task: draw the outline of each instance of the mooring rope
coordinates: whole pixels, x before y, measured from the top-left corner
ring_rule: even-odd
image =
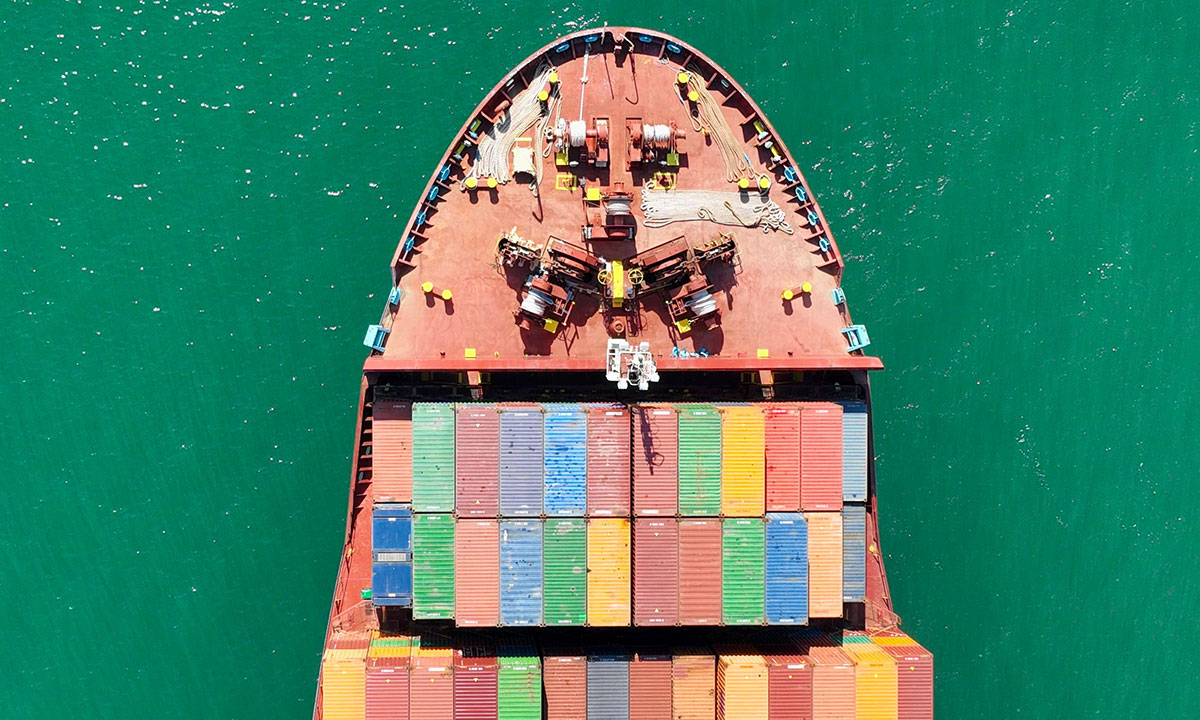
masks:
[[[479,142],[475,161],[467,177],[483,178],[495,177],[500,184],[507,183],[511,178],[510,164],[512,149],[517,139],[536,123],[549,115],[548,106],[545,111],[537,93],[546,85],[553,68],[548,62],[538,65],[530,85],[513,97],[510,106],[493,126],[484,135]]]
[[[661,227],[674,222],[704,220],[720,224],[747,227],[761,227],[764,233],[774,229],[790,235],[794,231],[787,221],[784,210],[767,196],[756,193],[736,193],[701,190],[658,190],[651,180],[643,189],[643,197],[641,206],[647,227]]]

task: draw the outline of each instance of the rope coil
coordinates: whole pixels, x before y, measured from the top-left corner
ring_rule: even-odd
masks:
[[[700,190],[658,190],[651,180],[643,189],[643,200],[641,205],[646,227],[662,227],[673,222],[705,220],[724,225],[747,227],[761,227],[764,233],[775,229],[790,235],[794,232],[787,220],[784,209],[764,195]]]

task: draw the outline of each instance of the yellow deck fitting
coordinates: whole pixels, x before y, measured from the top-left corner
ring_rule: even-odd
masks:
[[[477,188],[478,182],[475,177],[470,177],[465,180],[465,185],[468,190],[472,190]]]
[[[538,98],[540,102],[544,103],[548,101],[549,96],[549,92],[546,90],[541,90],[538,94]]]
[[[685,334],[691,331],[692,325],[690,319],[681,319],[675,323],[678,330],[681,334]]]
[[[687,72],[679,72],[676,79],[678,84],[683,85],[687,85],[690,80],[690,74]]]
[[[794,291],[791,289],[786,289],[782,292],[781,296],[783,300],[788,301],[794,299]]]
[[[544,329],[548,332],[553,333],[557,332],[560,323],[556,320],[550,319],[544,319]]]
[[[555,189],[569,191],[574,189],[577,184],[576,177],[570,173],[558,173],[556,176]]]
[[[689,101],[693,103],[697,103],[699,99],[699,95],[697,91],[692,90],[688,92],[687,97]]]
[[[758,180],[758,185],[761,190],[765,191],[770,187],[771,183],[770,179],[765,176],[760,176]]]
[[[744,190],[749,188],[750,184],[750,178],[742,177],[737,182],[738,187]]]
[[[467,359],[474,359],[477,357],[476,348],[464,348],[464,357]]]
[[[601,190],[596,186],[586,188],[586,200],[590,202],[599,202],[602,198]]]
[[[552,71],[548,77],[548,82],[552,85],[556,85],[559,81],[559,77],[557,71]]]
[[[758,348],[757,351],[757,359],[765,359],[769,358],[769,350],[765,348]]]
[[[804,281],[801,286],[801,291],[806,294],[811,293],[813,288],[812,284],[808,281]]]
[[[452,292],[448,289],[444,289],[441,293],[442,299],[448,301],[452,299]]]
[[[421,288],[424,293],[431,293],[433,290],[433,283],[427,281],[422,283]]]
[[[498,181],[496,177],[492,176],[493,177],[488,177],[487,181],[487,185],[489,189],[495,189],[498,185]]]

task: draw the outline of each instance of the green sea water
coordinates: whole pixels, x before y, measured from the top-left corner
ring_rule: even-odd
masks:
[[[1189,718],[1200,712],[1200,578],[1197,482],[1197,296],[1200,138],[1200,13],[1193,3],[1111,2],[590,3],[380,2],[117,2],[31,0],[0,5],[0,477],[0,716],[7,718],[303,718],[309,714],[343,529],[364,327],[377,317],[388,288],[387,260],[424,181],[467,112],[510,66],[562,33],[604,22],[662,28],[700,47],[749,89],[799,158],[845,252],[848,301],[888,368],[873,377],[883,544],[895,604],[906,628],[936,653],[939,718]]]

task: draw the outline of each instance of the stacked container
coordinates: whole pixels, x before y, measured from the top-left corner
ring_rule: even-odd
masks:
[[[630,521],[624,518],[589,518],[587,529],[587,568],[586,597],[588,623],[593,626],[629,626],[631,621],[630,585],[631,581],[630,550]]]
[[[587,418],[587,515],[595,517],[629,517],[631,510],[631,419],[629,409],[621,405],[590,404],[585,406]]]
[[[546,648],[542,657],[543,669],[543,685],[546,709],[546,720],[587,720],[587,659],[580,649]]]
[[[764,431],[766,510],[770,512],[794,512],[800,509],[801,452],[800,431],[801,409],[792,403],[767,406]]]
[[[722,622],[727,625],[763,624],[765,618],[765,527],[762,518],[725,518],[722,527]]]
[[[801,513],[767,513],[766,518],[766,543],[765,596],[766,620],[768,624],[789,625],[802,625],[808,622],[808,537],[807,522]]]
[[[855,706],[857,718],[887,720],[896,720],[898,715],[897,670],[895,660],[867,638],[862,637],[860,642],[845,641],[842,647],[855,664]]]
[[[766,664],[762,656],[747,652],[736,652],[727,654],[722,652],[717,662],[716,693],[716,719],[721,720],[768,720],[768,681]]]
[[[443,720],[454,715],[453,650],[448,638],[423,635],[418,642],[414,642],[410,678],[410,720]]]
[[[672,711],[671,716],[673,720],[711,720],[715,717],[716,689],[715,682],[716,658],[708,649],[694,647],[692,648],[675,648],[672,658]]]
[[[455,510],[455,409],[452,403],[427,403],[419,402],[412,405],[412,467],[413,479],[412,500],[414,513],[449,513]]]
[[[499,471],[500,515],[507,517],[537,517],[542,514],[544,477],[543,454],[544,430],[542,413],[538,406],[504,406],[500,412],[500,466]]]
[[[836,618],[842,616],[843,602],[843,559],[842,516],[840,512],[810,512],[804,514],[808,525],[809,599],[808,615],[814,618]]]
[[[633,418],[632,461],[633,469],[632,486],[634,515],[639,516],[673,517],[678,513],[678,427],[676,409],[669,405],[640,405],[633,408]]]
[[[455,415],[455,511],[458,518],[495,518],[499,511],[499,478],[500,416],[495,405],[459,405]]]
[[[413,519],[413,619],[449,619],[454,617],[455,599],[455,523],[453,515],[440,513],[425,513],[415,515]]]
[[[680,404],[676,406],[678,416],[678,479],[679,515],[691,517],[718,517],[721,513],[722,461],[722,422],[720,412],[713,405],[693,404]]]
[[[498,677],[498,720],[541,720],[542,700],[542,678],[540,657],[535,647],[530,643],[515,640],[501,645],[500,650]]]
[[[891,657],[896,664],[897,678],[897,720],[930,720],[933,716],[933,657],[929,652],[906,634],[898,630],[873,634],[872,641]]]
[[[659,650],[640,650],[635,653],[629,666],[629,720],[660,720],[671,717],[672,710],[672,657],[670,653]]]
[[[549,517],[558,516],[584,516],[587,507],[587,416],[584,409],[573,404],[546,405],[544,419],[545,454],[544,459],[544,514]]]
[[[860,401],[840,402],[843,412],[842,416],[843,438],[843,498],[845,502],[865,502],[867,498],[868,473],[869,463],[868,444],[869,424],[866,404]]]
[[[802,403],[801,410],[801,471],[800,502],[803,511],[839,511],[842,505],[843,491],[842,407],[834,403],[824,402]]]
[[[808,656],[812,662],[813,694],[813,718],[854,718],[856,713],[855,698],[855,668],[850,658],[840,647],[820,645],[809,647]]]
[[[630,720],[629,711],[629,671],[630,659],[626,651],[618,647],[601,647],[589,652],[587,659],[587,700],[586,704],[587,720]]]
[[[494,650],[479,640],[471,638],[457,642],[454,652],[453,681],[453,720],[498,720],[498,672],[499,664]]]
[[[538,520],[501,520],[500,528],[500,624],[507,626],[540,626],[542,622],[543,581],[542,538],[543,523]]]
[[[686,519],[679,519],[678,538],[679,585],[679,615],[681,625],[717,625],[721,623],[722,611],[722,521],[717,519]]]
[[[762,517],[765,511],[765,419],[761,405],[732,405],[722,407],[721,466],[721,513],[727,517]]]
[[[454,618],[457,625],[486,627],[498,625],[500,621],[500,525],[495,519],[460,519],[454,529],[455,560],[454,564],[455,606]]]
[[[376,502],[409,502],[412,496],[413,464],[412,404],[408,402],[376,399],[372,407],[372,495]]]
[[[409,680],[412,637],[393,636],[372,638],[369,645],[365,681],[365,720],[409,720]]]
[[[587,623],[586,591],[587,587],[587,522],[584,518],[560,519],[547,519],[543,539],[543,609],[544,621],[547,626],[581,626]]]
[[[843,601],[848,602],[866,602],[866,509],[860,503],[853,505],[845,505],[842,512],[843,566]]]
[[[679,540],[678,535],[679,521],[674,518],[636,518],[633,527],[633,605],[634,624],[641,626],[673,626],[679,623]]]
[[[321,699],[322,717],[331,720],[361,720],[365,717],[366,695],[366,666],[369,638],[365,635],[348,635],[337,639],[333,645],[325,650],[322,658],[321,679],[322,694]]]

